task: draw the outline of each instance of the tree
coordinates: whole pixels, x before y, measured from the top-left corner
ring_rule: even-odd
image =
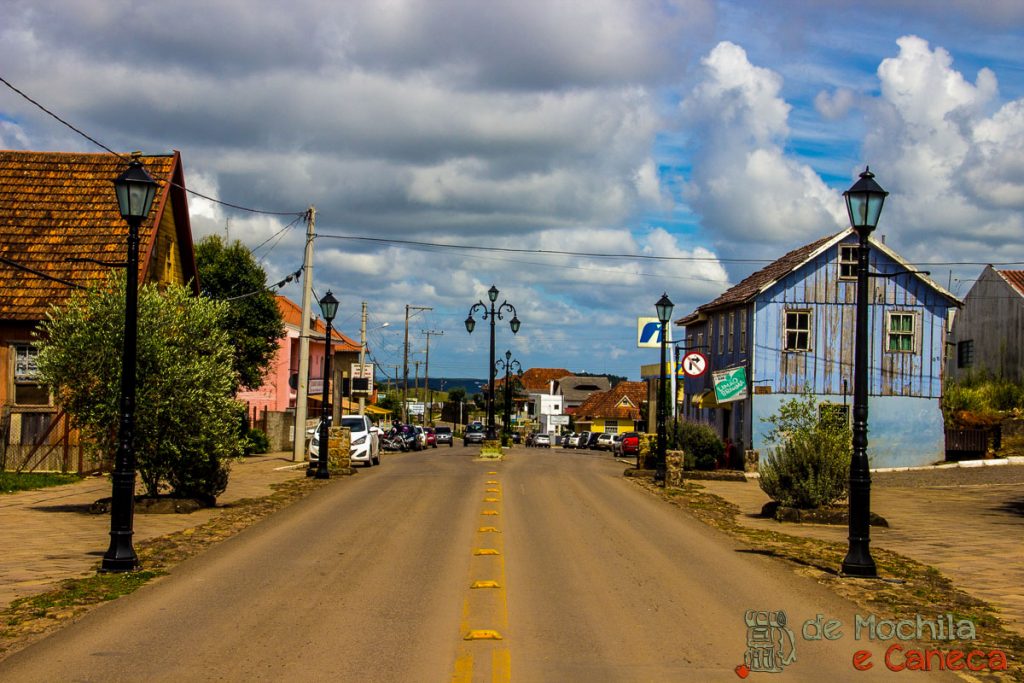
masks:
[[[226,304],[192,296],[186,287],[171,285],[161,292],[154,284],[140,287],[138,301],[137,393],[135,412],[135,450],[138,470],[148,495],[154,496],[168,489],[177,497],[196,497],[210,502],[226,488],[229,458],[242,454],[238,429],[242,407],[233,399],[234,381],[231,340],[223,326]],[[120,384],[125,294],[123,272],[104,285],[71,297],[63,308],[52,308],[40,327],[38,365],[41,376],[83,433],[104,456],[112,458],[117,448],[117,433],[120,416]]]
[[[267,289],[266,274],[247,248],[239,241],[227,245],[218,235],[211,235],[197,243],[195,251],[200,286],[205,297],[226,301],[228,305],[223,321],[224,328],[230,335],[233,345],[233,366],[237,376],[236,392],[239,388],[256,388],[262,384],[278,348],[278,341],[285,333],[282,317],[274,294]]]

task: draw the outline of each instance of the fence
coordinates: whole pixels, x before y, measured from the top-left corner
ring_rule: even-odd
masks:
[[[87,473],[101,468],[94,463],[86,460],[78,430],[72,427],[70,418],[63,410],[32,412],[6,412],[0,421],[0,469],[22,472],[50,471]]]
[[[1000,450],[1001,442],[1001,429],[997,426],[992,428],[976,429],[945,429],[945,448],[947,460],[958,460],[984,457],[990,451]]]

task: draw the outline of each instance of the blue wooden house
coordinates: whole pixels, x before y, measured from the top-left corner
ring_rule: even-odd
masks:
[[[723,439],[729,438],[742,449],[765,450],[766,417],[777,414],[782,402],[798,396],[806,387],[818,397],[821,412],[849,420],[852,409],[857,235],[850,228],[792,251],[679,320],[687,347],[705,354],[709,369],[703,375],[684,379],[683,418],[713,424]],[[925,465],[944,459],[944,432],[940,406],[947,324],[950,309],[961,305],[954,296],[904,260],[881,241],[872,240],[870,254],[869,457],[872,468]],[[731,378],[745,377],[746,391],[735,392],[726,403],[715,396],[712,371],[735,370]]]

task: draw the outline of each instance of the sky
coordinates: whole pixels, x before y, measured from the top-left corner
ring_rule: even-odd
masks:
[[[424,360],[429,330],[431,377],[487,377],[489,329],[479,314],[473,335],[463,326],[469,310],[494,284],[522,322],[518,336],[510,332],[507,312],[496,328],[498,356],[510,349],[523,368],[551,367],[639,378],[641,364],[657,363],[657,349],[636,349],[636,318],[655,316],[654,303],[667,292],[679,318],[791,249],[846,227],[842,196],[867,164],[889,194],[878,229],[889,246],[962,298],[987,262],[1024,269],[1024,4],[1017,0],[832,0],[732,0],[290,0],[4,0],[0,8],[0,77],[107,148],[153,154],[181,151],[188,188],[250,212],[192,196],[189,203],[194,239],[216,233],[251,247],[273,283],[302,266],[305,224],[294,216],[316,206],[313,288],[319,296],[331,290],[342,303],[335,324],[358,341],[361,303],[367,301],[371,355],[388,375],[402,364],[406,305],[417,307],[409,322],[411,362]],[[0,84],[0,149],[102,152],[101,148]],[[291,282],[279,291],[299,303],[302,285]]]

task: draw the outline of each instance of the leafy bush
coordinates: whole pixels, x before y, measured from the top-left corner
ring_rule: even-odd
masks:
[[[971,427],[998,422],[1001,412],[1024,410],[1024,385],[1007,380],[994,378],[986,373],[978,373],[958,382],[946,382],[942,399],[942,408],[946,425]]]
[[[268,452],[270,448],[269,440],[265,432],[259,429],[250,429],[247,433],[248,444],[246,450],[246,454],[263,454]]]
[[[684,466],[689,469],[712,470],[724,452],[724,445],[718,437],[715,429],[710,424],[678,420],[674,425],[670,425],[668,429],[668,447],[685,451]]]
[[[782,403],[778,414],[764,419],[774,426],[765,437],[767,441],[776,445],[761,462],[759,484],[770,497],[784,506],[802,509],[812,509],[833,504],[847,496],[850,464],[852,453],[852,435],[848,424],[831,419],[819,419],[817,400],[806,389],[802,396]]]

